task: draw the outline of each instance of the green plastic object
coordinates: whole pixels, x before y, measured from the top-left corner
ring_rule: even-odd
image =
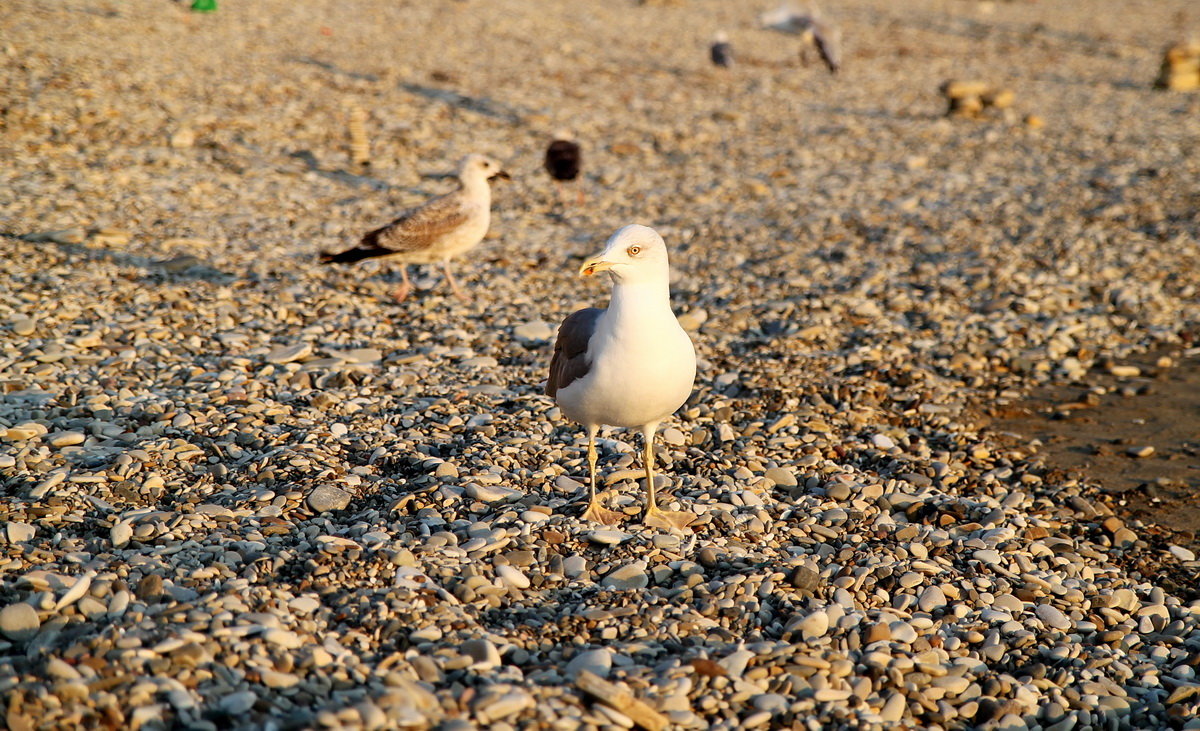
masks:
[[[194,0],[191,6],[191,11],[202,12],[215,12],[217,9],[217,4],[216,0]]]

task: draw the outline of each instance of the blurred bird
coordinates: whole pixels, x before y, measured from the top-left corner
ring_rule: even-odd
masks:
[[[580,174],[582,162],[582,150],[580,144],[572,139],[570,134],[563,132],[558,132],[547,148],[544,160],[544,168],[555,182],[557,194],[561,202],[563,195],[563,184],[576,180]],[[582,189],[577,189],[577,203],[581,205],[584,200]]]
[[[806,13],[801,13],[789,2],[785,2],[776,9],[760,15],[760,22],[764,28],[801,36],[805,45],[801,51],[801,60],[807,63],[807,44],[812,44],[831,74],[836,74],[841,66],[841,47],[842,35],[840,27],[821,16],[815,5]]]
[[[724,32],[718,32],[715,36],[713,42],[710,47],[710,54],[711,62],[718,67],[727,68],[732,67],[734,59],[732,47],[728,40],[728,38]]]
[[[358,246],[339,253],[321,253],[321,263],[354,263],[365,259],[386,258],[401,262],[402,285],[394,295],[397,302],[404,301],[411,289],[407,268],[408,264],[441,262],[446,277],[455,295],[462,299],[467,299],[458,286],[449,268],[449,260],[473,248],[481,242],[489,229],[491,194],[488,181],[495,177],[508,179],[499,162],[480,154],[470,154],[462,160],[458,169],[459,189],[404,212],[390,224],[366,233]]]

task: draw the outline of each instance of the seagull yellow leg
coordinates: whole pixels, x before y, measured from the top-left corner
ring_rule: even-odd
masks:
[[[598,456],[595,444],[595,438],[598,427],[588,425],[588,444],[587,457],[589,468],[589,505],[581,517],[585,520],[610,525],[620,522],[625,516],[621,513],[603,508],[599,502],[596,491],[597,476],[596,471]]]
[[[455,295],[461,300],[465,301],[469,299],[460,289],[449,267],[449,261],[445,259],[442,262],[442,268]]]
[[[648,497],[646,511],[642,522],[647,526],[682,530],[696,519],[695,513],[677,511],[667,511],[659,508],[656,501],[656,490],[654,480],[654,440],[657,424],[651,424],[643,428],[645,449],[644,456]]]

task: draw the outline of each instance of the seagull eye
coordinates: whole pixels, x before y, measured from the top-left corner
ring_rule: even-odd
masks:
[[[636,245],[628,248],[627,253],[631,256],[637,256],[641,251],[641,247]]]

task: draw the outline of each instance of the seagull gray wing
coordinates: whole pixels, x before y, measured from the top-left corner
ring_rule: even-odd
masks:
[[[558,391],[587,374],[591,365],[587,357],[590,340],[605,310],[597,308],[586,308],[573,313],[562,322],[555,342],[545,391],[546,395],[554,397]]]

